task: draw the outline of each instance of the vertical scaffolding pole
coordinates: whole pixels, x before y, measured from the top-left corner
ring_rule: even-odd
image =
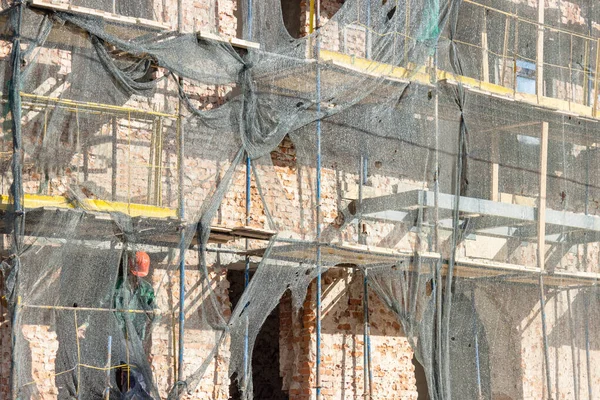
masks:
[[[365,244],[363,232],[362,206],[363,196],[363,186],[365,179],[364,157],[362,154],[360,157],[359,172],[358,195],[358,200],[359,208],[358,206],[357,230],[357,236],[359,244]]]
[[[183,0],[177,0],[177,20],[178,22],[177,29],[180,34],[183,32]]]
[[[18,390],[18,382],[16,371],[15,353],[16,347],[16,333],[21,303],[21,299],[18,295],[19,286],[20,252],[20,238],[23,231],[24,214],[22,176],[22,148],[21,125],[21,49],[20,45],[24,3],[22,0],[16,0],[16,7],[17,16],[14,34],[11,58],[12,66],[12,78],[9,90],[9,99],[11,110],[13,145],[12,171],[13,177],[12,192],[13,200],[14,216],[12,253],[14,261],[13,268],[15,272],[15,293],[17,293],[17,303],[13,309],[11,327],[11,344],[12,352],[10,373],[12,397],[16,399]]]
[[[179,102],[178,115],[179,152],[178,157],[179,161],[178,165],[179,195],[179,205],[178,210],[180,225],[180,230],[179,257],[180,261],[179,270],[180,287],[179,306],[179,336],[178,373],[178,381],[184,381],[184,338],[185,316],[185,253],[186,249],[185,242],[185,224],[184,226],[185,212],[184,185],[183,186],[184,172],[184,129],[182,121],[181,109],[182,105],[181,99]],[[183,79],[179,77],[179,84],[183,89]]]
[[[251,41],[252,41],[253,29],[253,0],[247,0],[247,16],[246,14],[247,22],[246,24],[247,26],[246,32],[247,32],[246,40]]]
[[[545,9],[545,0],[538,0],[538,21],[537,30],[536,57],[536,93],[539,100],[544,94],[544,31]],[[586,50],[588,43],[586,40]],[[515,87],[516,85],[516,79],[515,81]],[[587,62],[586,67],[587,69]]]
[[[317,31],[315,55],[316,59],[316,110],[317,114],[316,127],[316,232],[316,270],[317,274],[316,291],[316,399],[321,400],[321,296],[322,280],[321,276],[322,272],[321,257],[321,152],[321,82],[320,59],[320,51],[321,41],[319,29],[320,27],[320,0],[310,0],[310,9],[315,11],[315,23]],[[311,34],[313,32],[311,19]]]
[[[591,372],[590,344],[589,337],[589,301],[590,293],[586,292],[584,294],[585,316],[585,330],[586,352],[586,368],[587,372],[588,394],[588,399],[591,400],[593,399],[592,381]]]
[[[439,97],[437,68],[438,64],[438,50],[436,46],[434,54],[434,75],[433,73],[435,94],[434,97],[434,112],[435,134],[434,177],[434,241],[434,251],[440,252],[439,233],[439,138],[440,134],[439,123]],[[441,273],[442,263],[441,255],[436,264],[435,283],[434,293],[436,297],[436,344],[437,368],[434,369],[437,371],[437,376],[439,396],[443,396],[442,357],[442,348],[441,344],[442,328],[442,314],[441,310],[442,302],[442,277]]]
[[[117,174],[118,164],[117,160],[118,154],[118,130],[117,117],[113,116],[111,119],[111,128],[112,132],[111,139],[111,149],[112,153],[111,168],[111,200],[116,202],[117,196]]]
[[[547,331],[545,307],[545,292],[543,279],[543,275],[545,268],[545,229],[546,225],[545,220],[546,211],[547,183],[547,166],[548,146],[549,126],[548,122],[544,121],[541,123],[540,142],[540,153],[539,160],[540,164],[539,173],[539,195],[538,218],[538,237],[537,250],[538,266],[540,270],[539,278],[540,300],[544,354],[546,379],[548,391],[547,396],[551,399],[552,386],[550,370],[549,355],[549,348],[547,335]]]
[[[471,292],[472,311],[473,319],[473,323],[472,325],[474,341],[475,350],[476,372],[476,376],[478,392],[478,399],[481,400],[483,399],[482,392],[481,374],[480,361],[479,351],[478,332],[478,327],[476,310],[475,303],[475,289],[473,288]]]
[[[111,367],[112,359],[111,361],[112,349],[112,336],[108,336],[107,353],[106,375],[106,384],[104,396],[105,400],[109,400],[110,396],[110,385]]]
[[[364,268],[363,291],[363,299],[364,331],[363,335],[364,349],[363,353],[364,371],[364,397],[367,399],[372,399],[373,392],[372,391],[372,377],[373,379],[371,364],[371,354],[370,331],[369,305],[368,288],[368,269]]]
[[[571,289],[566,289],[568,321],[571,348],[572,368],[572,373],[574,393],[574,400],[579,400],[580,396],[579,395],[580,390],[579,373],[580,370],[579,365],[579,353],[575,343],[575,330],[573,320],[572,304]]]
[[[245,225],[249,226],[250,222],[251,202],[251,160],[250,156],[246,151],[246,199],[245,210],[246,216]],[[245,391],[248,386],[248,374],[250,361],[249,358],[249,321],[247,313],[245,313],[244,353],[243,357],[244,367],[244,378],[243,387]],[[253,30],[252,22],[253,20],[253,0],[247,0],[246,31],[246,40],[252,40]],[[245,256],[244,283],[244,292],[247,288],[250,280],[250,259],[248,253]],[[246,237],[245,242],[246,253],[249,248],[249,241]]]
[[[367,0],[366,5],[367,8],[366,13],[366,24],[367,28],[366,29],[365,54],[365,58],[370,59],[371,57],[372,38],[371,31],[371,0]]]
[[[246,202],[245,206],[246,218],[245,225],[249,226],[250,221],[251,201],[251,160],[249,154],[246,157]],[[247,387],[248,380],[249,352],[249,322],[247,313],[246,312],[245,321],[244,348],[243,363],[244,361],[244,386],[243,384],[244,391]],[[245,256],[244,283],[244,292],[247,288],[250,280],[250,259],[248,253]],[[246,237],[245,242],[246,253],[249,248],[249,241]]]
[[[185,218],[184,177],[184,160],[185,154],[184,139],[185,135],[182,116],[183,101],[179,97],[178,108],[178,117],[177,122],[179,147],[178,152],[178,181],[179,185],[178,214],[180,225],[179,259],[180,263],[179,268],[180,291],[179,296],[179,329],[178,348],[177,379],[180,383],[184,381],[184,362],[185,308],[185,254],[186,250],[185,239],[185,226],[184,222]],[[177,28],[180,35],[183,31],[183,0],[177,0]],[[178,82],[182,92],[184,91],[184,83],[183,78],[179,77]]]

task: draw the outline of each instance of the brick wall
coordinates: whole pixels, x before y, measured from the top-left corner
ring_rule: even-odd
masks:
[[[364,324],[362,275],[347,270],[331,270],[323,276],[323,297],[321,382],[323,398],[361,398],[364,394],[364,364],[363,360],[364,344],[363,328]],[[412,400],[417,398],[416,385],[412,360],[413,352],[396,318],[378,299],[376,295],[369,293],[369,311],[371,327],[371,348],[373,372],[373,399],[395,399]],[[286,296],[282,302],[280,340],[281,368],[284,379],[284,388],[289,389],[290,400],[300,400],[314,398],[316,383],[315,369],[316,355],[315,283],[310,286],[302,308],[296,315],[292,309],[290,298]]]
[[[153,330],[149,355],[153,372],[161,397],[166,399],[168,391],[176,381],[175,368],[178,355],[177,345],[179,340],[178,325],[179,280],[178,275],[167,271],[166,266],[154,271],[151,280],[157,292],[157,303],[161,310],[175,310],[173,315],[162,315],[160,320]],[[185,285],[186,291],[186,327],[184,341],[184,376],[189,377],[209,356],[216,345],[217,333],[202,319],[209,317],[202,314],[201,303],[206,296],[200,283],[200,274],[197,268],[197,252],[189,251],[186,255],[187,268]],[[229,394],[229,383],[228,370],[229,348],[228,342],[223,342],[212,358],[198,386],[187,398],[202,398],[227,399]],[[216,264],[210,267],[210,280],[213,292],[221,306],[220,311],[227,319],[231,313],[228,291],[229,283],[226,278],[226,270]]]

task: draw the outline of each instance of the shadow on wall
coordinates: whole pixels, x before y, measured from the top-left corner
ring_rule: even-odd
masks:
[[[559,348],[565,346],[574,348],[581,351],[585,351],[588,346],[593,351],[600,350],[600,337],[597,330],[593,328],[594,321],[600,320],[599,301],[595,291],[586,293],[584,290],[563,291],[556,294],[553,301],[548,303],[553,309],[548,312],[557,320],[548,335],[549,346],[553,348]],[[588,336],[586,341],[586,324],[588,327]]]
[[[494,355],[489,346],[485,322],[474,306],[468,293],[456,292],[453,296],[450,336],[450,348],[452,391],[454,397],[467,400],[492,399],[492,386],[491,360]],[[329,367],[344,371],[352,365],[354,370],[363,363],[362,350],[364,314],[363,309],[363,278],[361,273],[352,274],[345,270],[331,270],[324,275],[323,310],[323,325],[324,342],[332,344],[336,348],[340,346],[343,353],[350,349],[349,355],[338,361],[339,355],[334,355],[334,364]],[[369,316],[371,328],[372,348],[372,356],[376,361],[373,367],[376,373],[373,384],[383,391],[389,385],[410,386],[409,382],[415,377],[418,391],[426,396],[424,372],[415,368],[411,348],[399,320],[378,298],[374,291],[369,292]],[[348,378],[341,375],[342,383]],[[431,326],[432,331],[436,328]]]

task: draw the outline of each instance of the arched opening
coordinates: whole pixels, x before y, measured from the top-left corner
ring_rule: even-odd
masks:
[[[291,37],[297,38],[300,37],[301,29],[301,2],[297,0],[281,0],[281,4],[282,16],[284,24]]]
[[[279,346],[280,322],[279,305],[274,308],[261,327],[256,339],[252,353],[252,376],[253,398],[258,399],[286,400],[290,397],[282,389],[283,383],[280,373],[280,350]],[[227,276],[230,285],[229,294],[233,309],[236,305],[244,291],[244,270],[229,270]],[[237,386],[237,382],[233,379],[230,384],[229,399],[236,400],[242,398]]]
[[[425,369],[418,361],[414,355],[412,361],[414,368],[414,370],[418,395],[417,400],[429,400],[430,398],[428,390],[426,375]]]

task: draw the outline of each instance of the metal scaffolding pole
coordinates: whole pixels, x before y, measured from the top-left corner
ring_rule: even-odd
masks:
[[[478,336],[478,326],[476,309],[475,302],[475,289],[473,288],[471,292],[472,314],[472,326],[474,341],[475,351],[476,373],[476,377],[478,393],[478,399],[483,399],[482,392],[481,370],[480,365],[479,343]]]
[[[542,334],[544,355],[545,373],[546,379],[547,391],[546,395],[548,400],[553,399],[552,394],[552,384],[550,368],[549,346],[548,342],[547,329],[546,317],[545,308],[545,292],[543,280],[543,276],[540,272],[539,277],[540,303],[540,311],[542,326]]]
[[[311,0],[310,5],[311,10],[315,10],[315,23],[317,32],[316,37],[315,53],[316,65],[316,110],[317,114],[316,127],[316,216],[316,270],[317,274],[316,291],[316,399],[320,400],[321,396],[321,297],[322,283],[321,238],[321,135],[322,131],[321,120],[321,83],[320,54],[321,40],[319,31],[320,25],[320,0]]]
[[[250,156],[246,151],[246,198],[245,211],[246,215],[245,224],[248,227],[250,223],[251,201],[251,160]],[[245,391],[248,386],[248,374],[250,362],[249,357],[249,321],[247,313],[245,313],[244,353],[243,357],[244,367],[244,378],[243,387]],[[247,0],[246,31],[246,39],[251,40],[253,32],[252,30],[253,10],[253,0]],[[247,253],[245,257],[244,280],[244,292],[247,288],[250,281],[250,258]],[[249,248],[249,240],[245,239],[245,248],[247,252]],[[246,119],[249,116],[245,115]]]
[[[249,358],[249,322],[247,313],[246,312],[245,321],[244,346],[244,353],[243,357],[244,367],[244,386],[243,384],[244,391],[247,387],[248,382]],[[250,219],[251,203],[251,159],[247,154],[246,161],[246,218],[245,225],[249,226]],[[244,292],[247,288],[250,281],[250,258],[247,253],[245,257],[244,280]],[[245,248],[247,252],[249,248],[249,241],[246,237],[245,242]]]
[[[22,180],[22,152],[21,119],[21,97],[20,93],[21,83],[21,29],[25,4],[22,0],[16,1],[16,23],[14,34],[11,57],[12,69],[12,79],[9,90],[9,100],[11,108],[13,144],[13,153],[12,168],[13,180],[12,191],[14,212],[13,231],[14,238],[12,246],[12,252],[14,259],[12,268],[15,273],[15,290],[17,302],[12,312],[11,331],[11,345],[12,350],[10,379],[11,379],[12,398],[17,398],[18,386],[15,357],[17,327],[21,301],[18,295],[19,286],[20,258],[19,258],[24,221],[23,189]]]
[[[590,292],[584,292],[585,320],[585,324],[586,360],[586,366],[588,389],[588,398],[589,400],[593,399],[593,392],[592,388],[593,386],[592,382],[591,369],[590,342],[589,337],[589,304]]]
[[[178,125],[179,135],[179,152],[178,156],[179,162],[179,200],[178,215],[181,226],[181,230],[179,248],[179,257],[180,261],[179,270],[180,287],[179,302],[179,345],[178,364],[178,381],[182,382],[184,379],[184,353],[185,303],[185,254],[186,250],[184,222],[185,218],[185,210],[184,187],[183,183],[184,177],[184,129],[181,114],[181,101],[180,99]],[[179,77],[179,84],[183,89],[183,80]]]
[[[363,291],[363,300],[364,330],[363,334],[364,348],[363,354],[364,370],[364,395],[365,399],[372,399],[373,394],[372,387],[373,374],[372,373],[371,353],[370,332],[369,303],[368,290],[368,269],[364,268]]]
[[[185,138],[185,134],[182,115],[183,102],[180,95],[178,106],[178,115],[177,122],[179,147],[178,152],[178,180],[179,186],[178,213],[181,229],[179,248],[179,280],[180,285],[179,302],[179,329],[178,348],[179,352],[178,357],[177,381],[184,382],[184,353],[185,347],[184,343],[185,331],[185,265],[186,241],[184,220],[185,220],[184,176]],[[180,35],[183,31],[183,0],[178,0],[177,5],[177,28]],[[184,88],[184,83],[183,78],[178,77],[178,84],[183,93]]]

